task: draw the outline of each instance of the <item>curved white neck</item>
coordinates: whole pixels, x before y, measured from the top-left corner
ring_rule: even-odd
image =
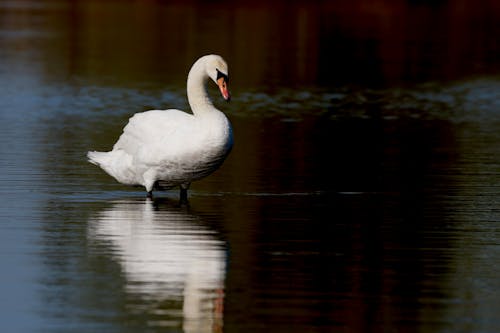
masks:
[[[187,86],[187,91],[188,101],[192,111],[194,115],[200,115],[214,109],[212,102],[208,95],[206,88],[206,83],[209,78],[206,72],[205,67],[205,63],[201,58],[193,65],[188,75]]]

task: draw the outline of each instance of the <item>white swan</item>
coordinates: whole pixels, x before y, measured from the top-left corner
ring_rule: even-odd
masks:
[[[231,150],[233,142],[232,129],[229,121],[223,113],[215,108],[207,93],[205,85],[209,78],[217,84],[224,99],[229,102],[230,96],[228,88],[228,67],[223,58],[217,55],[208,55],[200,58],[193,65],[188,75],[187,84],[188,99],[193,115],[176,109],[162,110],[154,110],[135,114],[129,121],[119,139],[115,144],[112,151],[106,152],[91,151],[86,154],[90,162],[99,166],[120,183],[131,185],[143,185],[150,197],[153,189],[166,189],[177,186],[181,189],[180,195],[182,201],[187,200],[187,190],[191,182],[203,178],[217,169],[223,162]]]

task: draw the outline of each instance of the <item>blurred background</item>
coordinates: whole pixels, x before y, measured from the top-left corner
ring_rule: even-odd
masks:
[[[185,72],[196,58],[203,54],[216,52],[222,54],[231,64],[231,71],[238,89],[259,87],[270,88],[305,86],[334,86],[352,84],[375,87],[437,81],[441,82],[479,75],[498,74],[498,23],[499,4],[495,1],[347,1],[236,1],[2,1],[2,53],[5,58],[16,58],[16,50],[25,49],[24,56],[17,61],[30,60],[38,64],[41,75],[51,78],[72,76],[104,80],[109,79],[121,82],[160,81],[164,84],[179,84],[185,80]]]
[[[16,1],[0,0],[0,266],[0,320],[7,331],[26,332],[472,332],[500,331],[500,269],[496,263],[500,254],[500,43],[500,2],[492,0],[298,1],[153,1]],[[185,83],[190,66],[200,55],[217,52],[228,61],[232,102],[224,103],[211,83],[208,88],[216,104],[232,122],[235,139],[233,151],[219,171],[191,186],[189,207],[179,207],[177,191],[162,193],[154,200],[146,200],[143,189],[124,187],[85,160],[87,150],[110,150],[132,114],[151,109],[188,108]]]

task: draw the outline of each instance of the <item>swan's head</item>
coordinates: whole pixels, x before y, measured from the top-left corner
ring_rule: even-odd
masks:
[[[227,64],[223,58],[217,55],[210,55],[206,57],[206,70],[208,75],[218,86],[222,96],[227,101],[229,101],[231,97],[229,92],[228,85],[229,81],[228,74],[228,68]]]

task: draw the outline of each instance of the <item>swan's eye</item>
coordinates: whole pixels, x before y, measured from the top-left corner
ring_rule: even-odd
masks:
[[[220,78],[224,78],[224,81],[227,82],[229,81],[228,76],[217,69],[216,68],[217,74],[216,80],[218,81]]]

